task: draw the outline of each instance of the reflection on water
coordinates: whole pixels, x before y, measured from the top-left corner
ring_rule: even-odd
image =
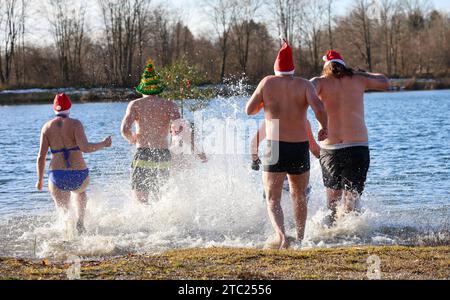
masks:
[[[207,164],[197,163],[194,168],[177,174],[170,180],[160,201],[144,207],[132,201],[129,183],[129,171],[133,150],[120,136],[119,127],[126,107],[124,103],[74,105],[73,116],[82,120],[91,140],[99,140],[107,134],[114,137],[114,148],[86,156],[92,175],[86,223],[88,234],[82,237],[71,236],[67,229],[67,223],[56,216],[49,193],[35,193],[35,156],[38,150],[39,132],[43,123],[52,116],[51,106],[0,106],[0,167],[0,256],[37,257],[62,257],[72,254],[87,256],[115,255],[131,252],[156,252],[174,248],[220,246],[245,247],[262,247],[272,232],[267,216],[263,199],[260,174],[249,171],[249,158],[245,156],[212,156]],[[313,159],[311,180],[313,189],[309,206],[310,211],[304,247],[327,247],[339,245],[370,244],[408,244],[449,243],[448,227],[450,202],[450,146],[448,138],[450,134],[450,91],[433,92],[391,93],[369,94],[366,101],[368,126],[370,131],[372,161],[367,190],[363,200],[365,211],[361,216],[349,216],[341,220],[336,228],[328,229],[322,225],[326,205],[318,161]],[[244,98],[213,101],[205,111],[205,116],[223,119],[246,118],[243,113]],[[289,234],[295,234],[290,202],[286,193],[283,200]]]

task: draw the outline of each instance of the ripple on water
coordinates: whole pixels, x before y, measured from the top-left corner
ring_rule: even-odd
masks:
[[[75,104],[72,114],[83,121],[88,135],[94,142],[112,134],[115,148],[86,156],[92,177],[89,195],[88,236],[63,246],[64,229],[54,212],[53,202],[48,193],[37,193],[34,189],[35,175],[35,158],[38,148],[40,126],[52,116],[51,107],[46,105],[0,107],[0,147],[2,151],[0,158],[0,243],[0,256],[29,256],[36,237],[38,255],[57,255],[63,249],[74,249],[80,253],[103,254],[120,253],[127,250],[149,252],[179,247],[214,246],[262,247],[272,231],[261,195],[262,191],[260,174],[248,172],[249,157],[223,159],[211,157],[211,162],[170,184],[168,198],[148,208],[134,207],[130,198],[129,177],[132,148],[120,137],[119,128],[128,103]],[[306,245],[321,246],[392,242],[399,244],[428,234],[422,227],[441,228],[448,221],[450,193],[450,161],[448,142],[450,119],[441,112],[450,109],[450,91],[417,93],[376,93],[367,95],[366,117],[371,139],[372,164],[363,204],[371,213],[361,218],[345,220],[337,231],[320,228],[320,218],[326,202],[320,168],[314,159],[311,175],[313,190],[310,206],[309,230]],[[215,100],[204,112],[204,116],[218,119],[244,117],[245,98]],[[288,199],[283,200],[289,233],[293,235],[292,211]],[[312,122],[314,129],[318,130],[316,122]],[[315,120],[310,111],[309,120]],[[419,231],[409,231],[408,226]]]

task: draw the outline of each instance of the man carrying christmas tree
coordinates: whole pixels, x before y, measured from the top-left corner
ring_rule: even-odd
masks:
[[[153,62],[150,59],[142,76],[141,83],[136,89],[144,97],[131,102],[128,106],[126,114],[122,123],[121,130],[123,137],[133,145],[136,145],[137,149],[132,165],[132,188],[136,199],[142,203],[148,203],[149,196],[154,197],[156,201],[159,197],[160,187],[164,185],[168,179],[171,157],[168,140],[171,122],[180,118],[180,114],[177,105],[173,102],[157,96],[164,91],[164,86],[159,75],[154,70]],[[131,132],[133,124],[137,124],[135,133]]]

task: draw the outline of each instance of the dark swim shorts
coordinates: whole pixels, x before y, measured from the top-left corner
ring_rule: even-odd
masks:
[[[161,186],[163,186],[168,181],[169,175],[171,156],[169,149],[160,149],[138,148],[132,164],[132,189],[138,191],[158,193]]]
[[[364,190],[368,172],[370,165],[370,154],[369,147],[365,146],[358,146],[354,147],[351,147],[333,150],[321,149],[320,162],[322,169],[324,183],[325,187],[336,190],[343,190],[355,192],[362,194]]]
[[[310,161],[309,142],[292,143],[286,142],[268,140],[266,150],[264,161],[264,171],[271,173],[286,173],[290,175],[300,175],[310,171]]]

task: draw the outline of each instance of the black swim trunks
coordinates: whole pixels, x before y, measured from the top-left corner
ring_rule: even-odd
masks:
[[[160,187],[166,183],[169,177],[170,164],[171,160],[171,155],[169,149],[160,149],[138,148],[132,164],[132,189],[138,191],[152,192],[158,195]]]
[[[264,171],[271,173],[286,173],[290,175],[300,175],[310,171],[310,161],[309,142],[291,143],[287,142],[275,141],[268,140],[264,158]]]
[[[370,165],[370,151],[368,146],[356,146],[355,147],[351,147],[333,150],[321,149],[320,162],[322,169],[324,183],[325,187],[336,190],[345,190],[359,193],[361,196],[364,190],[368,172]]]

